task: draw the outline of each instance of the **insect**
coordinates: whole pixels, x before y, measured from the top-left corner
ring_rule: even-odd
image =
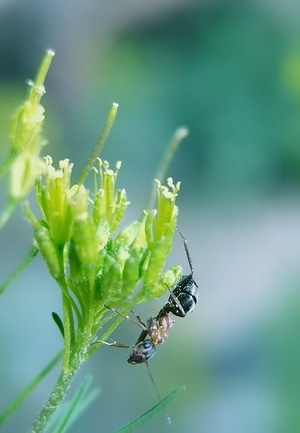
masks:
[[[143,323],[139,316],[137,316],[139,324],[143,329],[127,361],[132,364],[134,364],[146,362],[154,356],[156,352],[156,346],[162,344],[168,337],[169,330],[175,322],[173,315],[180,317],[185,317],[187,313],[192,312],[198,301],[198,286],[193,277],[193,268],[189,251],[187,245],[187,241],[178,229],[177,230],[183,241],[184,247],[189,265],[190,269],[190,274],[186,276],[182,276],[176,286],[170,294],[167,302],[155,317],[150,316],[147,320],[147,324]],[[148,336],[151,338],[146,338]]]
[[[162,401],[149,367],[148,361],[154,357],[156,353],[156,346],[165,342],[168,337],[169,330],[175,322],[174,316],[183,317],[188,313],[193,311],[198,301],[198,286],[193,277],[193,268],[186,240],[178,229],[177,230],[182,239],[190,270],[190,274],[182,277],[171,292],[167,302],[161,309],[155,317],[149,316],[145,325],[140,316],[131,311],[137,317],[137,324],[143,329],[134,346],[126,345],[115,342],[108,342],[102,341],[104,344],[116,347],[127,348],[132,348],[132,352],[126,361],[131,364],[138,364],[145,363],[152,383],[161,404]],[[129,316],[124,316],[118,311],[107,306],[110,309],[130,321]],[[167,413],[168,424],[171,424],[171,419]]]
[[[140,316],[136,315],[139,326],[143,329],[133,348],[132,352],[127,360],[128,363],[133,364],[147,363],[156,353],[156,346],[165,342],[168,337],[169,330],[175,322],[174,315],[180,317],[184,317],[189,313],[193,311],[198,301],[198,286],[193,277],[193,268],[186,240],[178,229],[177,230],[183,241],[185,251],[190,269],[190,274],[182,277],[171,292],[167,302],[161,309],[155,317],[151,316],[148,318],[146,324],[141,320]],[[109,343],[104,341],[105,344],[117,347],[129,348],[133,346],[120,344],[116,342]],[[124,316],[115,310],[112,310],[128,320],[129,316]]]

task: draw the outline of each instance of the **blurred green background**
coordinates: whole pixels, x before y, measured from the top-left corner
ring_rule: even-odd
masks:
[[[10,116],[25,94],[25,79],[33,78],[40,59],[47,47],[53,48],[56,52],[46,83],[46,135],[49,141],[44,153],[53,155],[55,161],[67,157],[75,163],[75,175],[79,171],[99,134],[112,101],[120,104],[118,118],[102,156],[112,163],[123,160],[118,186],[126,188],[131,203],[127,219],[137,218],[146,201],[158,161],[175,128],[185,124],[191,131],[172,163],[168,175],[181,182],[179,227],[188,240],[200,292],[199,304],[192,315],[176,321],[168,339],[151,364],[151,370],[162,397],[183,384],[188,388],[168,409],[173,422],[170,430],[163,413],[140,430],[144,432],[235,433],[291,433],[300,431],[300,266],[300,4],[297,0],[257,1],[219,1],[165,0],[146,2],[134,0],[112,1],[97,0],[75,1],[1,0],[0,5],[0,156],[3,161],[7,152],[7,129]],[[61,347],[60,336],[51,318],[51,311],[60,311],[60,293],[38,258],[0,299],[0,408],[4,408]],[[145,367],[126,364],[127,350],[104,347],[84,366],[74,384],[73,391],[85,374],[92,371],[95,385],[101,388],[101,395],[73,427],[72,432],[111,432],[158,402]],[[31,247],[31,230],[19,211],[0,235],[1,280],[9,275]],[[51,390],[57,374],[55,370],[0,431],[25,432]],[[136,340],[140,330],[124,322],[113,337],[128,345]],[[180,263],[189,271],[181,242],[177,237],[170,263]],[[142,317],[157,313],[165,299],[137,308]]]

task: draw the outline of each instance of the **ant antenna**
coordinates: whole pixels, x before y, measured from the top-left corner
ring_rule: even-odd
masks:
[[[163,403],[160,395],[155,382],[148,363],[146,360],[145,362],[148,372],[150,379],[156,392],[159,402],[162,406],[164,405]],[[170,427],[172,425],[170,416],[166,410],[165,409],[165,413],[167,418],[167,422]]]
[[[186,254],[190,269],[191,273],[191,276],[193,276],[193,268],[191,259],[188,248],[187,243],[187,241],[180,231],[178,227],[176,227],[177,232],[178,232],[181,237],[183,241],[184,247]]]

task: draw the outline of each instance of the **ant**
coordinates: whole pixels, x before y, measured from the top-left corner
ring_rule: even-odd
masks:
[[[193,269],[191,259],[187,245],[187,241],[177,227],[177,230],[183,241],[184,247],[189,265],[190,269],[190,275],[182,276],[171,293],[166,304],[162,308],[155,317],[150,316],[147,320],[146,324],[141,320],[140,316],[136,315],[139,326],[143,329],[133,348],[133,350],[128,359],[127,363],[134,364],[146,363],[156,355],[156,346],[165,342],[168,337],[169,330],[175,322],[174,315],[180,317],[184,317],[189,313],[193,311],[198,300],[198,286],[193,277]],[[133,346],[120,344],[115,342],[110,343],[102,342],[105,344],[117,347],[129,348]],[[124,316],[115,310],[112,310],[128,320],[129,316]]]
[[[146,325],[139,316],[134,313],[138,321],[138,325],[143,329],[133,348],[132,352],[126,361],[131,364],[138,364],[145,363],[151,380],[159,400],[161,404],[162,401],[149,367],[148,361],[154,357],[156,353],[156,346],[165,342],[168,337],[169,330],[175,322],[174,316],[183,317],[188,313],[193,311],[198,301],[198,286],[193,277],[193,268],[187,244],[187,241],[177,227],[177,230],[182,239],[190,270],[190,275],[182,276],[169,296],[167,303],[161,309],[155,317],[151,316],[147,319]],[[124,348],[131,348],[133,346],[121,344],[114,342],[109,343],[102,341],[105,345]],[[129,316],[124,316],[119,312],[112,308],[105,306],[126,319],[130,320]],[[171,419],[167,413],[168,424],[171,425]]]

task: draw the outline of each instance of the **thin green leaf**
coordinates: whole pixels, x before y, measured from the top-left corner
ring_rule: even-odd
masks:
[[[62,353],[60,351],[47,365],[29,384],[16,398],[5,410],[0,416],[0,425],[2,425],[6,420],[22,403],[37,386],[53,368],[58,362],[61,358]]]
[[[38,253],[39,251],[36,247],[32,247],[28,254],[26,256],[11,275],[1,284],[0,289],[0,296],[7,288],[22,272],[32,261]]]
[[[128,424],[115,431],[114,433],[130,433],[134,431],[143,425],[155,416],[160,412],[164,410],[167,405],[169,405],[178,394],[186,389],[186,386],[181,386],[166,397],[160,402],[153,407],[145,413],[132,421]]]
[[[58,327],[60,332],[61,332],[63,338],[64,336],[64,326],[62,321],[60,317],[56,312],[52,312],[52,317],[54,321]]]
[[[91,384],[93,379],[91,375],[87,375],[83,380],[71,400],[64,403],[57,414],[51,422],[47,427],[46,431],[53,433],[65,433],[86,408],[94,401],[101,391],[98,389],[89,390]]]

